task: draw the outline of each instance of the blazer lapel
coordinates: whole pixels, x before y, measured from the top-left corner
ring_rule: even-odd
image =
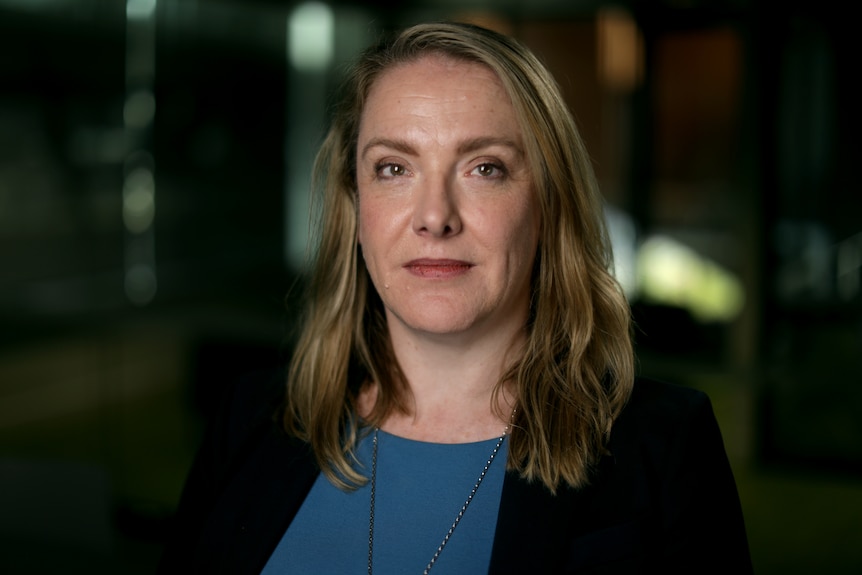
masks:
[[[569,539],[573,529],[572,512],[577,496],[571,489],[563,488],[555,496],[540,482],[528,482],[520,478],[517,473],[509,471],[505,476],[489,572],[490,574],[523,573],[556,573],[564,561],[566,548],[565,541]]]
[[[207,551],[208,565],[202,572],[258,575],[262,570],[305,498],[319,473],[307,446],[276,433],[267,433],[253,450],[224,495],[225,504],[220,507],[225,512],[210,521],[208,527],[212,532],[206,539],[214,543]]]
[[[561,486],[554,495],[539,481],[529,482],[521,478],[517,472],[507,472],[504,482],[489,572],[494,575],[517,574],[555,574],[588,571],[610,561],[625,562],[641,546],[644,539],[640,524],[632,514],[632,498],[636,496],[636,490],[629,485],[620,485],[614,470],[614,459],[606,456],[598,465],[591,484],[581,489]],[[633,572],[624,570],[608,572]]]

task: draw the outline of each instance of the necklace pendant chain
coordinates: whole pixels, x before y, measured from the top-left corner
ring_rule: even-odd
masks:
[[[437,549],[423,571],[423,575],[427,575],[439,557],[457,527],[478,490],[509,431],[508,425],[503,434],[498,439],[477,480]],[[372,467],[370,491],[370,501],[368,551],[368,575],[373,575],[374,514],[375,516],[376,484],[379,427],[376,427],[372,440]]]

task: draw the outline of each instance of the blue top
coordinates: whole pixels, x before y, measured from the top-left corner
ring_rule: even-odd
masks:
[[[439,444],[410,440],[379,431],[374,531],[373,572],[377,575],[421,574],[451,526],[484,468],[498,439],[462,444]],[[367,574],[370,500],[370,483],[352,492],[340,491],[321,474],[263,570],[261,575],[306,574]],[[432,569],[437,574],[478,574],[488,571],[505,471],[508,440],[505,440],[466,512]],[[356,456],[370,478],[373,433],[360,440]]]

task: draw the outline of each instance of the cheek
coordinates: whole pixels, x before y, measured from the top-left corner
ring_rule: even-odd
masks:
[[[354,220],[355,222],[355,239],[358,244],[362,245],[362,224],[360,208],[359,196],[358,191],[355,191],[353,197]]]
[[[542,223],[542,210],[538,199],[534,194],[530,194],[530,198],[525,207],[525,214],[523,220],[524,232],[525,240],[529,240],[529,242],[532,246],[532,250],[534,253],[537,251],[540,238]]]
[[[510,238],[511,243],[511,248],[517,255],[518,265],[527,275],[531,275],[534,261],[537,256],[540,234],[540,218],[537,211],[531,206],[523,211],[514,223],[513,232]]]
[[[364,252],[368,252],[367,257],[375,255],[374,251],[381,242],[386,234],[386,228],[389,219],[384,211],[381,210],[381,206],[372,201],[364,200],[359,206],[357,210],[357,241],[363,248]]]
[[[369,211],[365,201],[360,202],[358,195],[357,198],[356,213],[357,229],[356,234],[358,243],[361,245],[367,243],[367,230],[371,229],[371,224],[369,222]]]
[[[506,220],[508,224],[510,240],[516,243],[520,250],[526,251],[535,250],[535,246],[538,241],[540,222],[539,208],[534,204],[537,202],[526,201],[522,204],[519,204],[510,211]]]

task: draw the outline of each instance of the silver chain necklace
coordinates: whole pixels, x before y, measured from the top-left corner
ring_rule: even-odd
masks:
[[[456,516],[454,521],[430,560],[423,571],[423,575],[427,575],[435,563],[457,527],[479,488],[509,431],[509,424],[497,441],[486,463],[470,493]],[[369,523],[368,568],[368,575],[372,575],[373,559],[374,529],[375,500],[376,492],[376,480],[379,426],[374,429],[373,441],[371,485]]]

